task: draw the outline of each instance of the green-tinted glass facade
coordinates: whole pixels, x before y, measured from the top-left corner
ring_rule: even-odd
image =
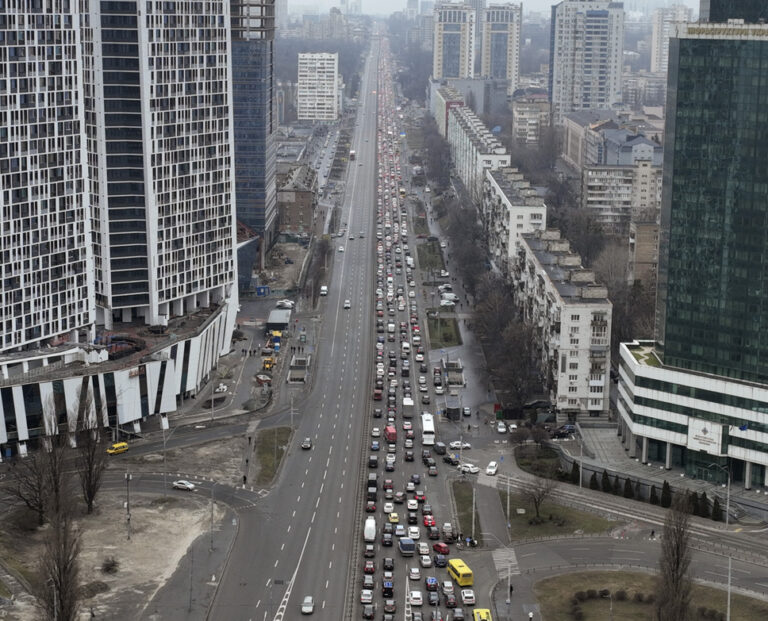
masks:
[[[668,97],[657,306],[657,339],[666,365],[749,381],[768,382],[768,41],[744,37],[728,39],[683,38],[670,40],[669,82]]]

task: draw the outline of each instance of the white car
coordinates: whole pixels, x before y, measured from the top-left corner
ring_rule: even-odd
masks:
[[[464,463],[459,466],[460,472],[464,473],[475,474],[479,473],[480,469],[476,465],[469,463]]]
[[[419,567],[418,566],[414,566],[409,568],[409,579],[412,580],[416,581],[420,581],[421,577],[421,571]]]
[[[370,589],[362,589],[361,596],[360,600],[361,604],[371,604],[373,599],[373,591]]]
[[[449,308],[453,308],[457,305],[454,301],[446,299],[442,299],[440,302],[440,307]]]
[[[351,307],[351,303],[349,299],[345,299],[344,302],[344,309],[350,309]]]
[[[435,387],[435,392],[437,395],[441,395],[444,394],[444,387],[441,385]]]
[[[465,449],[463,450],[471,449],[471,444],[467,442],[463,442],[458,440],[456,441],[452,441],[449,445],[450,450],[456,450]]]
[[[411,591],[409,594],[409,602],[411,606],[423,606],[423,600],[421,591]]]
[[[419,539],[420,539],[420,530],[418,526],[409,526],[408,529],[408,534],[407,536],[415,541]]]
[[[419,542],[417,545],[417,551],[419,556],[428,556],[430,553],[430,549],[428,544],[424,542]]]
[[[185,480],[178,480],[172,483],[173,489],[177,489],[187,491],[195,491],[195,485],[189,481]]]
[[[440,275],[440,277],[444,278],[448,278],[450,274],[449,273],[447,270],[441,270]]]
[[[284,300],[279,300],[276,304],[277,308],[280,308],[293,309],[295,305],[295,302],[291,300],[287,299],[282,299]]]
[[[453,582],[450,580],[446,580],[441,583],[441,588],[442,592],[446,595],[455,593]]]
[[[419,560],[420,560],[421,567],[426,568],[428,568],[432,566],[432,560],[430,556],[428,555],[422,555]]]
[[[461,589],[461,600],[463,605],[468,606],[474,606],[476,601],[474,591],[471,589]]]
[[[344,246],[339,246],[338,248],[338,252],[343,253],[345,250]]]
[[[394,503],[390,502],[386,502],[383,506],[383,513],[388,514],[394,511]]]
[[[415,294],[416,295],[414,290],[410,290],[408,294],[409,298],[415,298]]]
[[[301,605],[301,614],[309,615],[313,614],[314,608],[314,602],[313,597],[308,595],[309,596],[305,596]]]
[[[491,461],[486,468],[485,473],[492,476],[497,474],[498,470],[498,466],[497,462],[493,461]]]
[[[507,428],[504,422],[498,421],[496,427],[496,431],[501,434],[507,433]]]
[[[376,438],[380,437],[381,436],[381,432],[379,427],[373,427],[371,431],[371,437]]]

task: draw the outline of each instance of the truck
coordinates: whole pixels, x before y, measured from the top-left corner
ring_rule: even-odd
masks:
[[[384,430],[384,437],[388,443],[396,443],[397,439],[397,432],[396,427],[392,425],[387,425]]]
[[[367,543],[374,543],[376,540],[376,522],[374,516],[370,516],[366,518],[364,529],[364,541]]]
[[[402,402],[402,414],[403,418],[408,419],[412,418],[414,413],[414,403],[412,397],[403,397]]]
[[[414,556],[416,546],[414,540],[407,537],[403,537],[399,539],[398,546],[401,556]]]
[[[350,149],[349,156],[350,161],[354,161],[356,158],[356,154],[355,150],[351,150]]]

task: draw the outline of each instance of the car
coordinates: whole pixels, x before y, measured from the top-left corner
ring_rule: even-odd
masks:
[[[395,536],[399,538],[405,537],[407,533],[406,528],[404,525],[398,523],[398,524],[395,525]]]
[[[444,388],[442,385],[439,385],[435,386],[435,392],[437,395],[441,395],[444,394]]]
[[[403,430],[407,431],[408,430],[412,430],[412,424],[410,421],[404,420],[402,426]]]
[[[418,516],[416,512],[410,511],[409,513],[408,511],[407,523],[410,525],[417,525],[418,523]]]
[[[414,452],[411,450],[407,450],[405,451],[404,460],[407,461],[414,461]]]
[[[450,594],[454,594],[455,592],[454,586],[452,580],[447,580],[440,583],[440,589],[444,595]]]
[[[379,427],[373,427],[371,431],[371,435],[373,438],[377,438],[381,436],[381,431]]]
[[[295,306],[295,302],[291,300],[287,299],[277,300],[276,307],[278,308],[293,309]]]
[[[373,590],[369,589],[362,589],[361,594],[360,600],[361,604],[371,604],[373,600]]]
[[[406,486],[405,491],[409,493],[411,493],[415,492],[415,484],[414,482],[410,480],[406,482]]]
[[[122,453],[128,451],[129,447],[128,443],[124,442],[117,442],[112,444],[106,449],[106,453],[110,455],[114,455]]]
[[[434,477],[438,476],[438,471],[436,466],[431,464],[428,468],[428,475]]]
[[[431,515],[433,514],[432,507],[430,504],[423,504],[422,507],[422,515]]]
[[[195,491],[195,485],[189,481],[185,480],[177,480],[172,483],[173,489],[177,489],[187,491]]]
[[[448,271],[446,270],[441,270],[440,273],[440,277],[444,278],[448,278],[450,275]]]
[[[375,557],[376,553],[375,546],[372,544],[366,544],[365,546],[364,553],[364,557],[367,558],[371,558]]]
[[[369,559],[365,561],[363,571],[364,574],[374,574],[375,572],[375,563],[374,561]]]
[[[383,512],[386,514],[390,514],[393,510],[394,512],[394,504],[391,502],[385,502],[383,506]]]
[[[439,554],[435,554],[434,557],[434,566],[442,568],[447,566],[447,559],[445,555]]]
[[[459,471],[463,473],[474,474],[479,473],[480,469],[476,465],[469,463],[464,463],[459,466]]]
[[[498,470],[498,466],[497,462],[493,461],[491,461],[487,466],[485,472],[487,475],[491,475],[492,476],[497,474]]]
[[[348,238],[349,240],[353,240],[355,239],[355,235],[354,234],[350,234]]]
[[[374,501],[373,501],[368,500],[366,504],[366,513],[375,513],[376,509],[376,505]]]
[[[312,448],[312,441],[310,437],[306,437],[302,442],[301,447],[304,450],[308,450]]]
[[[398,504],[402,504],[404,503],[406,499],[405,492],[401,491],[399,491],[395,493],[394,498],[394,502]]]
[[[429,394],[423,394],[421,398],[421,403],[426,405],[430,404],[431,400]]]
[[[423,490],[417,489],[414,493],[414,499],[419,503],[424,503],[426,499],[425,492],[424,494]]]
[[[393,546],[393,535],[390,533],[384,533],[382,536],[381,545],[385,547],[389,547]]]
[[[444,605],[448,608],[456,608],[457,604],[456,596],[452,593],[448,593],[444,595],[445,600]]]
[[[345,299],[343,305],[344,309],[350,309],[351,307],[351,303],[349,299]]]
[[[471,589],[462,589],[460,593],[461,600],[463,605],[468,606],[474,606],[476,602],[474,591]]]
[[[407,536],[415,541],[416,540],[420,539],[420,530],[418,526],[408,526]]]
[[[437,554],[441,554],[447,557],[450,553],[450,548],[446,543],[442,542],[434,543],[432,547]]]
[[[441,307],[448,308],[452,308],[456,306],[456,303],[451,300],[443,299],[440,302],[439,306]]]
[[[466,450],[471,449],[471,444],[467,442],[463,442],[458,440],[456,441],[452,441],[449,445],[450,450],[459,450],[461,449]]]
[[[421,571],[419,567],[418,566],[414,566],[409,568],[408,576],[410,580],[420,581],[421,577]]]
[[[499,421],[496,425],[496,429],[497,433],[503,434],[507,433],[507,428],[504,422]]]
[[[390,512],[388,518],[390,523],[395,524],[399,523],[399,517],[398,513],[394,512]]]
[[[428,539],[432,540],[436,540],[440,539],[440,531],[438,527],[434,526],[430,526],[429,528],[428,526],[427,533]]]
[[[417,545],[417,552],[419,556],[429,555],[430,554],[430,550],[429,545],[425,542],[418,542]]]
[[[423,555],[419,557],[419,561],[422,568],[427,568],[432,566],[432,561],[429,555]]]
[[[424,515],[423,518],[423,523],[425,527],[427,527],[436,526],[436,522],[434,516],[430,515]]]
[[[394,569],[394,558],[390,557],[385,557],[383,560],[382,566],[383,570],[388,571],[393,571]]]
[[[464,407],[462,411],[463,415],[463,416],[467,417],[471,416],[471,408],[467,407]]]
[[[308,595],[304,597],[301,606],[301,614],[308,615],[313,614],[314,610],[314,600],[312,596]]]
[[[338,252],[343,253],[345,250],[344,246],[339,246],[338,248]]]
[[[438,606],[439,604],[439,595],[437,591],[429,591],[427,595],[428,595],[428,604],[432,606]]]
[[[412,474],[410,478],[411,481],[416,485],[418,485],[420,482],[420,475],[418,474]]]
[[[443,457],[443,462],[447,463],[454,466],[458,466],[460,463],[460,461],[456,455],[452,454],[448,454]]]
[[[408,511],[417,511],[418,509],[418,502],[414,499],[408,499],[407,504],[406,506]]]
[[[411,606],[422,606],[423,600],[421,591],[416,590],[409,593],[409,602]]]
[[[375,609],[373,605],[369,604],[363,606],[362,617],[364,619],[370,620],[374,619],[375,615]]]
[[[385,614],[386,613],[395,613],[396,611],[396,603],[394,599],[386,599],[384,602],[384,606],[383,606]]]
[[[370,449],[373,451],[379,451],[380,449],[380,444],[378,440],[372,440],[371,443]]]
[[[426,576],[425,579],[426,591],[436,591],[438,588],[438,581],[436,577],[432,576]]]
[[[432,610],[430,619],[432,620],[430,621],[444,621],[444,618],[441,611],[438,609],[434,609],[436,610]]]

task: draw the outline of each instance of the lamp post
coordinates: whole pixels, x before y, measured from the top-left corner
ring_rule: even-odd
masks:
[[[128,472],[125,473],[126,487],[126,512],[127,534],[127,539],[130,540],[131,538],[131,528],[130,499],[130,482],[133,476]]]
[[[726,473],[727,477],[726,507],[726,513],[725,526],[727,530],[729,526],[730,493],[731,477],[730,467],[714,463],[712,463],[707,466],[708,469],[717,468],[721,470]]]

